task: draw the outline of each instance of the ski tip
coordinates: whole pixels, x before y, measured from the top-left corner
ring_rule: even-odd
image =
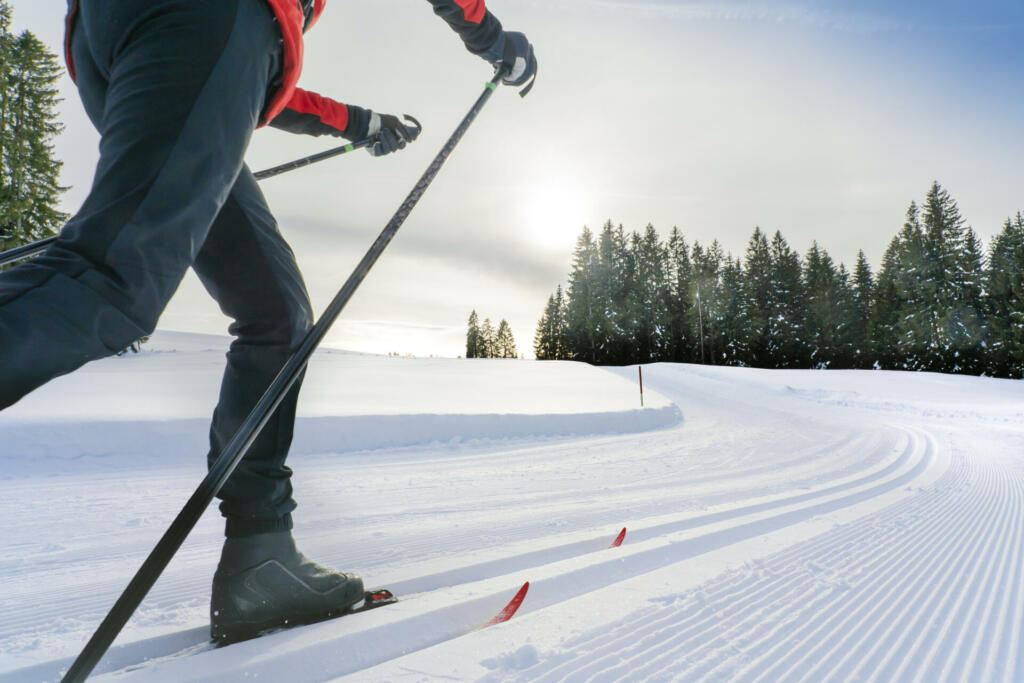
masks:
[[[620,547],[623,542],[626,535],[627,530],[624,526],[616,538],[609,547],[610,548]]]
[[[509,603],[493,618],[482,627],[483,629],[496,624],[505,622],[513,617],[521,605],[529,589],[530,585],[529,581],[526,581]]]

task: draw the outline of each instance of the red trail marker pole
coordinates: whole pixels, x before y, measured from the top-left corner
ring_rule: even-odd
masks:
[[[638,366],[639,383],[640,393],[640,399],[641,407],[644,407],[643,392],[642,371],[642,367]]]

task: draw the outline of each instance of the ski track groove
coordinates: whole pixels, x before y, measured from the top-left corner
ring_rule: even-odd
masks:
[[[972,568],[964,566],[954,583],[965,586],[958,596],[951,594],[946,599],[947,604],[952,601],[953,605],[944,605],[937,613],[946,615],[945,622],[942,626],[943,636],[941,640],[936,639],[923,658],[932,663],[918,676],[917,680],[954,680],[951,669],[961,667],[971,660],[970,651],[980,642],[976,638],[966,646],[967,656],[951,658],[953,652],[962,652],[968,635],[968,629],[954,629],[954,624],[959,623],[973,626],[979,609],[983,609],[994,597],[991,591],[984,590],[985,586],[991,587],[994,570],[1003,565],[1002,559],[1009,543],[1005,533],[1012,520],[1005,512],[1005,504],[995,505],[1004,511],[987,529],[984,544],[985,552],[978,554],[993,558],[996,562],[984,563],[974,562]],[[993,496],[993,500],[1005,501],[1014,499],[1009,494],[1009,481],[999,477],[998,486],[1000,497]],[[989,600],[967,601],[968,595],[987,595]],[[958,578],[969,569],[969,575],[962,583]],[[1000,538],[1004,539],[1003,544],[998,543]]]
[[[903,630],[900,619],[911,606],[911,599],[924,589],[923,584],[914,584],[914,578],[942,564],[943,558],[932,543],[937,543],[939,549],[945,550],[956,533],[970,523],[969,516],[954,514],[971,509],[968,501],[956,499],[950,515],[937,515],[933,524],[926,524],[915,531],[917,536],[923,535],[923,541],[915,544],[911,551],[895,555],[899,559],[867,586],[860,605],[838,622],[830,625],[829,632],[846,632],[846,636],[825,649],[821,645],[808,651],[807,658],[819,662],[803,675],[803,680],[813,679],[816,674],[827,667],[830,672],[843,672],[845,667],[855,666],[857,662],[854,656],[876,657],[887,636],[897,629]],[[908,533],[904,529],[894,550],[899,551]],[[829,642],[826,638],[820,637],[819,642]],[[855,618],[853,626],[847,625]]]
[[[876,559],[871,568],[884,567],[879,576],[872,578],[867,571],[861,572],[868,577],[862,590],[845,598],[844,603],[856,603],[817,620],[817,628],[804,639],[812,646],[803,649],[803,657],[791,664],[788,671],[779,674],[780,680],[790,680],[809,659],[819,664],[803,674],[805,678],[813,678],[816,670],[826,666],[825,662],[836,662],[828,669],[833,673],[850,661],[852,653],[859,652],[883,642],[869,632],[887,624],[891,627],[896,621],[881,622],[878,609],[893,610],[900,604],[889,601],[893,595],[902,595],[907,589],[907,583],[934,555],[927,546],[934,539],[948,538],[952,526],[963,522],[961,517],[938,517],[918,530],[917,534],[923,539],[911,552],[900,555],[898,550],[905,545],[906,527],[897,528],[886,544],[877,546]],[[846,633],[845,637],[837,641],[827,638],[830,633]],[[862,541],[870,542],[870,534],[863,534]],[[890,560],[893,556],[898,558],[896,564]],[[830,642],[832,646],[826,647],[820,644]]]
[[[674,530],[697,528],[732,518],[740,518],[735,527],[760,530],[762,524],[779,524],[784,527],[801,521],[820,509],[835,505],[841,508],[865,496],[869,498],[891,490],[895,486],[894,482],[908,478],[912,481],[915,473],[924,466],[928,458],[928,453],[921,454],[914,465],[915,440],[911,438],[878,438],[871,440],[875,447],[866,456],[862,453],[861,463],[875,464],[880,459],[885,464],[858,478],[829,486],[827,480],[820,482],[818,489],[780,498],[766,503],[757,503],[695,518],[682,517],[679,522],[660,524],[650,528],[660,533],[667,533]],[[778,513],[761,522],[748,522],[741,519],[751,513],[770,511],[774,508],[792,508],[799,503],[798,509]],[[661,565],[674,562],[671,557],[656,560]],[[822,503],[816,499],[834,496]],[[851,489],[855,492],[838,495]],[[889,430],[890,435],[899,433]]]
[[[980,648],[983,642],[994,642],[996,634],[992,632],[996,624],[1004,622],[1005,610],[997,617],[996,595],[998,586],[1006,585],[1007,575],[1013,565],[1009,559],[1018,545],[1013,540],[1020,537],[1020,490],[1015,481],[1008,481],[1008,488],[1016,491],[1017,495],[1010,497],[1011,503],[1009,514],[1004,520],[1001,534],[996,535],[1003,538],[996,563],[989,564],[985,584],[981,590],[981,594],[989,594],[983,606],[981,602],[975,603],[969,615],[960,619],[960,623],[971,624],[980,623],[985,625],[985,631],[971,643],[964,643],[968,631],[963,630],[956,645],[952,646],[947,652],[959,651],[969,644],[966,656],[958,661],[954,659],[948,662],[941,673],[941,678],[949,680],[964,679],[967,662],[971,663],[971,678],[982,680],[982,673],[977,670],[988,662],[980,662]],[[978,614],[978,609],[982,609],[982,615]]]
[[[882,510],[705,584],[684,599],[652,611],[644,609],[599,633],[580,634],[564,644],[571,656],[557,655],[519,673],[522,679],[545,681],[677,680],[804,681],[837,680],[1020,681],[1021,615],[1024,611],[1023,568],[1024,487],[1019,477],[995,464],[952,454],[950,468],[935,483]],[[927,431],[919,437],[933,453],[939,445]]]
[[[811,612],[814,616],[803,624],[788,641],[781,641],[776,646],[775,651],[783,650],[780,660],[758,675],[754,680],[790,680],[793,675],[793,671],[813,656],[823,656],[829,653],[815,648],[815,643],[828,642],[826,637],[829,632],[840,631],[867,610],[868,598],[878,599],[879,592],[887,595],[893,590],[892,584],[900,575],[890,570],[891,582],[877,582],[871,592],[857,597],[858,607],[845,610]],[[867,520],[867,530],[860,525],[850,525],[849,529],[854,541],[863,540],[867,535],[877,539],[878,552],[873,560],[857,570],[857,575],[867,575],[873,569],[880,566],[891,566],[889,551],[901,543],[904,531],[899,525],[891,524],[884,533],[878,534],[877,519]],[[900,507],[889,509],[888,514],[899,515],[906,511],[914,511],[920,502],[909,498]],[[851,602],[851,596],[838,595],[826,606],[831,608],[841,601]],[[949,519],[936,519],[930,524],[930,528],[936,528],[949,523]],[[835,558],[831,565],[839,564],[856,551],[855,546],[853,551]],[[755,661],[747,669],[755,669],[760,662]],[[906,562],[914,561],[915,557],[907,557]],[[862,623],[866,616],[856,622]]]
[[[838,595],[823,608],[818,605],[818,617],[796,632],[803,636],[790,651],[791,638],[779,644],[778,648],[789,650],[789,655],[761,674],[761,680],[791,680],[800,673],[800,669],[808,659],[815,659],[820,663],[804,677],[815,681],[818,670],[827,668],[829,677],[843,678],[842,668],[854,655],[856,646],[867,647],[872,641],[864,631],[872,620],[877,622],[878,617],[869,606],[885,605],[888,597],[902,588],[900,580],[917,569],[907,566],[923,561],[921,552],[905,555],[900,565],[887,561],[894,544],[899,547],[902,535],[878,538],[869,527],[864,534],[865,540],[870,538],[876,559],[857,570],[856,575],[862,576],[879,566],[887,567],[885,573],[868,585],[869,591],[848,591]],[[923,530],[932,533],[927,538],[942,536],[948,532],[949,518],[941,518]],[[803,646],[806,642],[830,643],[834,644],[826,649],[821,645],[809,650]],[[828,634],[845,632],[847,637],[837,641]],[[786,670],[779,671],[794,655],[800,655]],[[834,664],[829,664],[845,651],[847,655]],[[928,543],[919,543],[919,550]]]
[[[711,592],[705,601],[712,604],[716,599],[726,606],[716,609],[713,604],[700,606],[691,614],[680,620],[678,614],[667,613],[660,619],[652,619],[649,612],[640,613],[634,621],[621,625],[613,632],[601,635],[590,641],[580,641],[580,656],[568,661],[562,660],[551,671],[528,670],[525,677],[543,680],[562,680],[562,675],[571,669],[573,680],[587,680],[590,675],[596,675],[595,680],[615,680],[619,678],[641,677],[650,669],[657,671],[665,659],[675,657],[679,650],[688,649],[694,642],[707,640],[710,636],[705,632],[709,624],[717,623],[724,614],[744,614],[785,593],[789,584],[801,581],[799,577],[784,578],[782,585],[777,585],[776,576],[765,579],[748,579],[738,587],[726,585],[719,593]],[[641,637],[635,648],[640,651],[633,656],[624,658],[615,648],[609,648],[613,654],[594,658],[593,653],[615,641],[623,630],[629,633],[631,639]],[[847,534],[851,536],[861,533],[857,526],[851,526],[844,532],[820,537],[816,544],[821,544],[820,554],[831,552],[832,546],[849,543]],[[647,642],[656,643],[658,652],[665,651],[663,657],[644,647]],[[673,636],[665,637],[663,623],[672,626]],[[587,660],[584,667],[574,667],[574,660]],[[907,443],[908,453],[917,439],[912,436]],[[907,500],[896,505],[911,506]],[[637,666],[636,660],[648,666]],[[753,589],[744,586],[753,583]],[[635,624],[645,624],[637,629]]]
[[[38,590],[26,591],[27,596],[13,590],[8,597],[18,599],[16,605],[8,606],[0,623],[0,640],[29,631],[35,627],[47,627],[55,620],[72,613],[86,621],[99,621],[106,612],[121,586],[127,579],[106,581],[107,587],[86,586],[83,594],[75,595],[70,591],[48,605],[28,598]],[[210,576],[187,573],[164,575],[140,609],[163,611],[196,603],[196,595],[205,596]],[[888,452],[878,432],[853,438],[848,434],[823,446],[816,444],[811,453],[788,461],[794,466],[807,464],[822,456],[830,446],[854,452],[864,442],[875,442],[876,447],[868,451],[872,457],[864,457],[846,465],[854,468],[854,473],[861,473],[877,463],[877,455]],[[693,486],[727,482],[754,476],[768,468],[758,467],[716,476],[681,480],[674,485],[683,489],[678,496],[685,500],[686,489]],[[414,538],[403,545],[403,553],[414,556],[437,547],[434,538]],[[105,561],[120,566],[134,566],[139,563],[137,553],[116,551],[116,546],[125,544],[115,542],[113,554],[107,554]],[[524,525],[503,535],[502,543],[536,537],[536,526]],[[326,565],[349,566],[350,556],[346,550],[339,553],[326,552],[317,556]],[[178,561],[201,563],[204,549],[184,549]],[[808,496],[828,488],[827,478],[819,478],[818,485]],[[121,539],[122,532],[103,532],[98,538]],[[841,477],[848,467],[840,467],[827,475],[836,478]],[[546,494],[530,499],[531,504],[555,498]],[[679,446],[666,445],[662,455],[671,455]],[[756,494],[756,488],[747,493]]]
[[[976,554],[974,550],[980,546],[983,539],[978,533],[973,533],[969,542],[963,544],[951,560],[935,552],[935,565],[947,559],[946,578],[938,588],[931,591],[933,597],[927,598],[927,586],[922,583],[914,594],[927,602],[917,605],[916,616],[912,623],[906,624],[907,628],[905,634],[890,650],[883,666],[895,660],[903,652],[902,662],[895,672],[896,677],[906,676],[906,671],[910,665],[915,664],[913,671],[920,671],[920,662],[923,655],[922,649],[927,645],[927,637],[936,633],[937,629],[932,621],[934,615],[943,614],[936,609],[941,605],[943,592],[949,596],[949,588],[954,585],[954,579],[962,576],[968,559]],[[977,532],[980,528],[984,528],[1005,502],[994,496],[989,496],[980,513],[965,517],[970,523],[960,535],[960,538],[968,537],[968,532]],[[983,469],[977,483],[989,488],[990,472]],[[913,646],[900,648],[903,643],[909,644],[912,639]],[[984,520],[979,520],[980,515],[984,515]],[[946,547],[951,544],[947,540]]]

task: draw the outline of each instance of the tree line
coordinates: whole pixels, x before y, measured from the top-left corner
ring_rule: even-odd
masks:
[[[466,358],[518,358],[514,337],[508,321],[502,318],[496,330],[488,317],[480,324],[477,312],[473,309],[468,321],[466,344]]]
[[[663,242],[653,226],[629,234],[609,221],[597,235],[585,227],[577,241],[567,288],[560,285],[549,298],[535,334],[534,349],[537,359],[563,359],[613,365],[666,361],[774,368],[873,368],[979,374],[1018,378],[1024,377],[1024,214],[1009,218],[986,250],[963,218],[955,201],[936,181],[921,204],[910,203],[903,226],[886,249],[877,277],[861,250],[851,271],[815,242],[801,257],[777,230],[771,237],[756,227],[742,260],[724,252],[717,240],[709,246],[688,243],[676,227]]]

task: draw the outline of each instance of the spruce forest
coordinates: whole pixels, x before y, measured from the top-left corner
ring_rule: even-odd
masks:
[[[802,257],[779,232],[770,236],[755,228],[742,260],[724,252],[716,240],[711,245],[689,244],[676,227],[663,243],[653,226],[630,234],[608,221],[598,235],[586,228],[578,238],[567,286],[552,293],[537,328],[533,348],[538,360],[577,360],[595,364],[618,365],[664,361],[772,368],[872,368],[973,374],[1017,378],[1024,376],[1024,214],[1009,217],[986,251],[962,216],[953,198],[936,181],[921,205],[911,202],[902,229],[889,243],[876,276],[861,250],[851,272],[814,242]]]

